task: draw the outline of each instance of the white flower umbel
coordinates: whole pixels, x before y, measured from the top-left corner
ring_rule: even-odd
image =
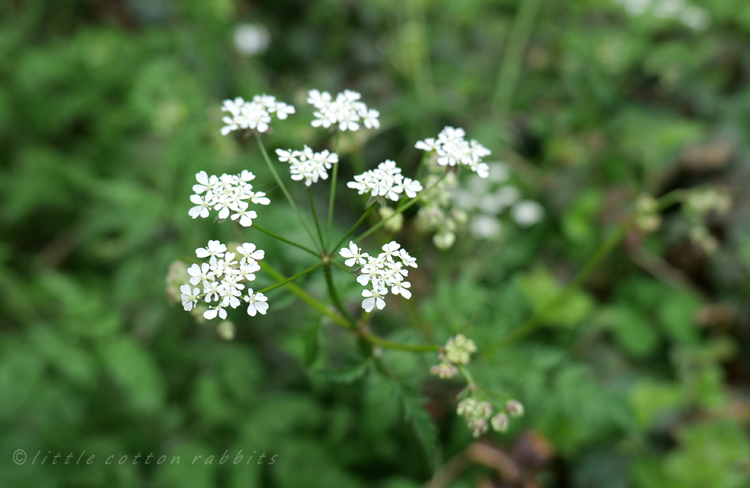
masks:
[[[313,114],[315,118],[310,125],[314,127],[322,127],[327,128],[337,125],[340,131],[358,131],[361,122],[366,128],[380,128],[379,112],[373,109],[369,109],[363,102],[359,101],[361,94],[351,90],[346,90],[338,94],[335,99],[327,91],[309,90],[307,102],[317,110]]]
[[[276,149],[279,161],[290,163],[290,170],[292,179],[296,181],[304,180],[306,185],[309,186],[319,180],[326,180],[328,177],[328,170],[339,161],[338,155],[327,150],[315,153],[311,148],[305,145],[303,151],[295,150],[288,150]]]
[[[194,194],[189,198],[195,206],[190,209],[188,213],[194,219],[198,217],[207,218],[210,214],[211,209],[217,211],[219,220],[223,220],[231,216],[231,220],[237,220],[243,227],[249,227],[257,216],[256,211],[248,210],[249,202],[256,204],[266,205],[270,204],[270,200],[266,197],[264,192],[253,192],[253,186],[249,183],[256,177],[252,172],[245,170],[239,175],[224,174],[220,176],[209,175],[204,170],[196,174],[197,184],[193,186]]]
[[[486,179],[489,175],[489,166],[481,160],[492,152],[475,140],[467,141],[464,137],[466,132],[462,129],[447,126],[439,133],[437,138],[430,138],[417,142],[415,147],[424,151],[437,153],[437,163],[442,166],[452,166],[463,165],[467,166],[481,177]]]
[[[243,301],[249,304],[247,311],[249,315],[254,316],[258,313],[265,314],[268,309],[267,299],[264,295],[249,288],[245,291],[245,282],[255,281],[255,273],[261,268],[257,261],[264,258],[264,251],[256,249],[253,243],[245,243],[237,247],[236,252],[227,252],[227,246],[218,241],[209,241],[207,247],[196,249],[196,255],[200,258],[210,257],[209,263],[193,264],[188,270],[190,277],[189,284],[182,285],[180,289],[183,306],[186,311],[192,310],[200,300],[212,305],[202,316],[209,320],[218,317],[225,320],[227,316],[226,307],[238,308]],[[239,254],[240,260],[236,259]]]
[[[347,183],[348,188],[356,189],[360,194],[370,193],[372,199],[385,198],[395,201],[399,200],[403,194],[410,198],[415,198],[419,192],[423,189],[419,181],[404,177],[401,173],[401,170],[394,161],[388,160],[381,163],[376,169],[367,171],[360,175],[356,175],[353,181]]]
[[[269,131],[271,119],[271,114],[275,114],[278,119],[285,119],[291,114],[295,114],[295,108],[284,102],[277,101],[275,97],[266,94],[253,96],[252,101],[246,101],[242,97],[238,97],[233,100],[224,100],[221,111],[229,113],[222,119],[225,125],[221,130],[222,135],[226,135],[236,130],[243,129],[251,129],[261,133]]]
[[[375,308],[382,310],[386,304],[384,298],[389,292],[395,295],[400,295],[407,299],[411,298],[410,283],[404,280],[408,275],[408,267],[417,268],[416,260],[394,240],[382,247],[383,252],[376,257],[371,256],[360,249],[354,242],[350,242],[349,247],[340,249],[340,255],[346,259],[345,264],[350,267],[359,268],[360,274],[357,279],[360,284],[369,288],[362,291],[363,298],[362,307],[366,312],[370,312]]]

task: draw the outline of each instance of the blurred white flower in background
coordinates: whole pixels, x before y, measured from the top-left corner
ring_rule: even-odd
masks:
[[[613,0],[613,2],[622,6],[632,17],[638,17],[649,13],[656,17],[667,20],[675,20],[692,29],[697,30],[704,30],[710,26],[710,18],[707,11],[697,6],[688,4],[685,0]]]
[[[456,239],[456,232],[464,223],[468,222],[468,230],[472,236],[478,239],[494,239],[501,235],[503,224],[500,217],[507,211],[508,216],[520,227],[527,228],[539,222],[544,215],[544,208],[538,203],[529,199],[522,200],[522,194],[519,189],[508,182],[511,172],[508,164],[501,162],[487,163],[487,178],[475,173],[461,183],[455,174],[449,175],[422,197],[422,205],[418,213],[417,224],[423,230],[431,230],[436,232],[433,241],[438,248],[446,249],[452,246]],[[427,178],[425,186],[430,187],[439,178],[434,174]]]
[[[540,204],[534,201],[524,200],[513,206],[511,210],[511,214],[516,223],[522,227],[528,227],[537,223],[541,219],[544,214],[544,210]]]
[[[252,56],[264,52],[268,47],[270,43],[270,35],[268,29],[261,24],[240,23],[235,29],[234,36],[234,41],[235,47],[238,53],[244,56]]]

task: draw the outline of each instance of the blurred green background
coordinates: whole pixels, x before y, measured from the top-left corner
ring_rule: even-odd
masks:
[[[0,487],[430,487],[739,488],[750,486],[749,400],[750,290],[750,4],[744,0],[342,0],[253,2],[238,0],[7,0],[0,5]],[[473,370],[478,383],[521,399],[528,413],[504,435],[490,434],[476,444],[454,410],[460,385],[428,377],[436,357],[387,351],[384,356],[410,387],[406,401],[397,403],[381,377],[358,370],[352,341],[280,288],[269,293],[271,308],[267,317],[230,316],[238,328],[234,342],[222,341],[214,323],[198,323],[164,294],[168,265],[213,238],[234,239],[231,227],[188,218],[190,188],[197,170],[218,174],[251,169],[276,202],[259,213],[259,224],[303,241],[305,237],[265,170],[253,140],[220,136],[222,99],[268,92],[297,107],[297,116],[274,122],[269,147],[325,146],[331,137],[309,126],[311,111],[304,101],[310,88],[333,91],[354,88],[382,117],[382,129],[343,137],[340,182],[356,173],[353,168],[395,158],[409,175],[420,159],[413,142],[435,135],[445,125],[460,126],[514,167],[517,184],[546,207],[545,220],[529,230],[505,226],[499,241],[477,241],[461,233],[454,248],[441,253],[408,222],[397,238],[420,253],[411,307],[397,304],[375,319],[376,332],[393,340],[441,343],[471,322],[467,332],[482,348],[507,336],[574,275],[630,210],[641,191],[660,196],[672,190],[708,184],[732,194],[733,210],[707,223],[720,246],[709,255],[688,238],[686,218],[675,208],[664,211],[662,229],[647,236],[632,229],[580,288],[542,318],[542,327],[524,339],[479,355]],[[288,275],[310,266],[309,257],[250,230],[246,236],[266,251],[268,261]],[[363,202],[354,192],[340,192],[336,227],[343,232],[359,215]],[[274,464],[218,463],[226,450],[233,459],[239,451],[277,456]],[[419,441],[432,434],[427,417],[401,408],[407,404],[425,406],[436,426],[437,449],[426,454]],[[137,453],[183,457],[182,464],[132,463]],[[92,465],[61,464],[69,452],[98,456]],[[339,272],[337,278],[356,310],[357,286]],[[324,298],[320,273],[302,284]],[[104,465],[107,455],[129,456],[124,464]],[[217,457],[211,464],[186,462],[197,455]],[[30,455],[22,466],[13,461],[17,448]],[[312,357],[309,338],[319,339],[321,351]],[[30,464],[37,451],[51,459]]]

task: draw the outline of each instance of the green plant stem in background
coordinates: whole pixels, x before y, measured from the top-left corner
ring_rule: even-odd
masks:
[[[280,177],[273,165],[270,159],[260,136],[256,132],[256,138],[264,159],[273,175],[277,183],[281,189],[289,203],[297,215],[300,221],[317,248],[317,242],[312,232],[306,223]],[[322,252],[322,249],[318,250]]]
[[[290,282],[313,271],[324,265],[320,262],[313,266],[284,280],[277,283],[268,287],[258,290],[258,292],[263,293],[270,291],[278,287],[285,285]]]
[[[363,332],[356,327],[353,319],[349,320],[342,314],[329,309],[326,305],[306,292],[299,286],[293,283],[292,280],[324,265],[322,262],[288,279],[265,261],[260,261],[259,265],[267,274],[278,281],[278,283],[261,291],[266,291],[279,286],[285,286],[294,294],[317,311],[330,318],[338,325],[353,332],[370,343],[386,348],[406,351],[417,352],[439,351],[440,345],[416,345],[402,344],[386,340],[372,334]],[[326,266],[327,272],[326,277],[333,300],[337,302],[339,307],[343,308],[336,292],[335,286],[330,275],[330,268]]]
[[[543,0],[522,0],[512,26],[499,70],[493,98],[493,109],[495,115],[504,119],[509,115],[513,96],[521,70],[523,59],[523,54],[528,42],[534,22]]]
[[[362,223],[367,217],[372,210],[373,206],[372,205],[368,207],[360,218],[341,239],[338,243],[329,250],[329,253],[334,253],[338,249],[340,249],[342,245],[345,241]]]
[[[329,197],[329,203],[327,227],[327,240],[325,244],[321,244],[325,247],[329,244],[331,239],[333,214],[338,169],[341,162],[341,158],[339,155],[339,162],[335,163],[332,173],[330,196]],[[338,155],[341,132],[342,131],[338,130],[336,140],[335,153]]]
[[[319,240],[321,248],[325,250],[325,245],[318,218],[317,213],[315,206],[313,197],[311,187],[308,187],[309,203],[310,201],[311,212],[314,218],[315,225]]]
[[[297,285],[290,281],[282,274],[276,270],[269,264],[264,261],[260,261],[259,264],[264,271],[270,276],[280,282],[284,282],[284,284],[291,292],[317,311],[333,320],[337,324],[346,329],[354,329],[354,326],[341,315],[331,310],[323,303],[310,295]]]
[[[324,269],[327,286],[330,298],[337,310],[352,323],[354,323],[354,318],[347,312],[342,303],[339,297],[338,292],[333,281],[330,264],[326,264]]]
[[[319,258],[320,256],[318,253],[311,249],[298,243],[292,241],[273,233],[259,226],[254,222],[253,223],[252,228],[255,228],[264,233],[274,238],[291,245],[303,250]]]
[[[504,339],[493,343],[486,347],[482,352],[489,352],[498,347],[509,344],[525,336],[535,330],[541,323],[542,314],[558,303],[572,290],[584,282],[595,268],[611,253],[620,242],[624,236],[629,226],[630,222],[626,220],[609,236],[585,265],[565,287],[559,293],[556,297],[544,306],[539,308],[536,313],[517,329]]]
[[[447,169],[434,184],[421,192],[414,198],[410,200],[404,205],[397,208],[395,212],[385,219],[382,220],[353,240],[357,243],[374,232],[386,223],[392,218],[401,213],[416,203],[426,194],[441,182],[447,174]]]

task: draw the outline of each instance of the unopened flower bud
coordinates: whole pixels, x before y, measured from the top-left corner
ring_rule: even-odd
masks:
[[[506,404],[506,410],[508,414],[512,417],[521,417],[524,413],[524,408],[522,404],[516,400],[509,400]]]
[[[509,419],[507,415],[503,413],[499,413],[492,417],[491,422],[492,428],[497,432],[506,432],[508,428],[509,423]]]
[[[225,320],[220,323],[217,328],[217,334],[223,339],[227,341],[233,340],[235,336],[235,327],[233,323]]]
[[[711,254],[717,249],[719,244],[717,239],[711,234],[705,226],[701,225],[698,225],[690,229],[690,238],[707,254]]]
[[[445,356],[447,360],[455,364],[465,365],[469,363],[471,354],[477,351],[477,347],[473,341],[462,334],[459,334],[447,341],[445,348]]]
[[[442,379],[448,379],[454,377],[459,372],[456,366],[447,361],[443,361],[440,365],[436,365],[431,367],[431,374],[435,375]]]
[[[437,234],[433,237],[433,241],[435,245],[438,249],[445,250],[450,248],[454,244],[456,237],[455,233],[451,232],[442,232]]]
[[[190,276],[187,271],[188,267],[187,264],[180,260],[176,260],[170,264],[167,274],[165,278],[167,296],[172,303],[179,303],[181,294],[180,287],[189,280]]]
[[[391,217],[396,212],[393,208],[385,206],[387,207],[381,207],[379,210],[380,215],[383,220],[390,219],[383,225],[387,230],[394,233],[400,231],[403,225],[404,218],[401,213]]]
[[[487,421],[484,419],[477,419],[469,422],[468,421],[468,425],[471,431],[472,436],[476,438],[487,432],[489,427]]]

